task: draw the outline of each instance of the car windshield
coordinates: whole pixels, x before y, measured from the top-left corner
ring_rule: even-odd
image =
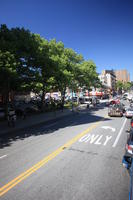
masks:
[[[133,108],[130,108],[126,111],[133,111]]]

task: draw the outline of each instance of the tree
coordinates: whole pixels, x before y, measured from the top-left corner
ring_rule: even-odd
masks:
[[[34,35],[28,30],[23,29],[25,28],[16,28],[8,29],[6,25],[1,25],[0,30],[0,50],[3,52],[9,51],[12,55],[13,53],[15,60],[16,58],[17,66],[16,71],[18,75],[21,82],[19,90],[30,91],[34,86],[33,82],[35,81],[35,77],[36,73],[34,63],[35,65],[35,58],[37,46],[38,45],[35,40]]]
[[[123,82],[121,81],[117,81],[116,84],[116,88],[118,92],[118,93],[122,93],[123,87]]]
[[[76,85],[77,88],[76,73],[78,67],[78,63],[80,63],[83,59],[81,55],[79,55],[71,49],[69,48],[64,48],[64,45],[60,42],[58,43],[56,43],[56,52],[54,55],[54,61],[56,65],[56,69],[57,69],[55,76],[56,84],[57,87],[61,93],[62,105],[64,105],[64,101],[66,89],[68,87],[74,89]]]
[[[53,59],[52,60],[53,50],[54,46],[50,46],[52,45],[45,39],[40,37],[40,35],[36,35],[38,34],[34,35],[35,39],[38,44],[38,45],[35,62],[35,69],[37,73],[36,76],[37,85],[41,86],[40,87],[40,91],[42,91],[41,100],[41,106],[43,110],[44,101],[46,93],[51,89],[53,85],[55,80],[54,75],[55,71],[55,67]]]
[[[97,87],[99,83],[98,75],[96,71],[96,66],[94,62],[90,60],[86,61],[83,61],[79,67],[80,67],[80,68],[79,72],[83,75],[79,78],[79,82],[82,88],[84,85],[84,88],[88,89],[89,88],[93,86],[93,87]]]
[[[125,82],[124,84],[123,82],[123,87],[124,91],[129,91],[131,87],[131,83],[129,82]]]
[[[73,90],[77,90],[81,86],[88,88],[92,86],[97,87],[99,83],[98,80],[98,76],[96,72],[96,67],[93,61],[84,61],[82,55],[78,54],[73,50],[69,48],[65,48],[63,42],[58,42],[54,39],[49,41],[37,34],[31,33],[30,31],[23,28],[14,28],[8,29],[6,25],[1,25],[0,30],[0,36],[1,66],[1,74],[9,72],[9,80],[7,81],[6,85],[0,88],[6,91],[14,90],[23,91],[34,91],[42,94],[42,108],[43,108],[45,96],[46,93],[52,90],[57,90],[61,92],[62,100],[62,104],[64,104],[64,99],[67,86]],[[7,70],[6,66],[8,66],[12,70]],[[2,76],[1,79],[2,82]]]
[[[6,108],[7,108],[9,100],[9,95],[11,92],[12,91],[17,89],[18,85],[19,84],[17,84],[19,80],[17,72],[17,67],[18,63],[17,63],[14,55],[7,51],[3,52],[0,49],[0,90],[4,98],[6,104]]]

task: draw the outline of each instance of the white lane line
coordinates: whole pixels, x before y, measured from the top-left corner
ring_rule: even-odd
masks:
[[[3,157],[7,157],[7,155],[4,155],[0,157],[0,159],[5,158]]]
[[[121,135],[125,125],[127,121],[127,118],[126,118],[118,134],[114,143],[112,147],[115,147],[117,144]]]

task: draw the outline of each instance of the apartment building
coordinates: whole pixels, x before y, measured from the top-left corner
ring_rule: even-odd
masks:
[[[114,70],[103,70],[101,74],[100,73],[99,78],[101,82],[104,87],[111,90],[115,90],[116,82],[116,76],[114,72]]]
[[[115,70],[116,80],[119,81],[117,80],[124,82],[124,83],[129,82],[130,82],[130,75],[126,69],[122,69],[124,70]]]

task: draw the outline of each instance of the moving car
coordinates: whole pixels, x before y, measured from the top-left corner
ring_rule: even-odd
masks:
[[[126,94],[123,94],[122,98],[123,100],[127,100],[128,94],[129,93],[124,93]]]
[[[133,107],[133,102],[131,102],[130,105],[130,107]]]
[[[120,102],[120,100],[118,99],[110,99],[106,104],[107,106],[111,106],[115,104],[119,104]]]
[[[127,109],[125,113],[125,116],[128,118],[132,118],[133,116],[133,107],[132,109],[131,107]]]
[[[123,104],[115,104],[111,106],[110,106],[108,110],[108,116],[113,117],[114,116],[118,116],[122,117],[123,115],[124,109],[122,105]]]

